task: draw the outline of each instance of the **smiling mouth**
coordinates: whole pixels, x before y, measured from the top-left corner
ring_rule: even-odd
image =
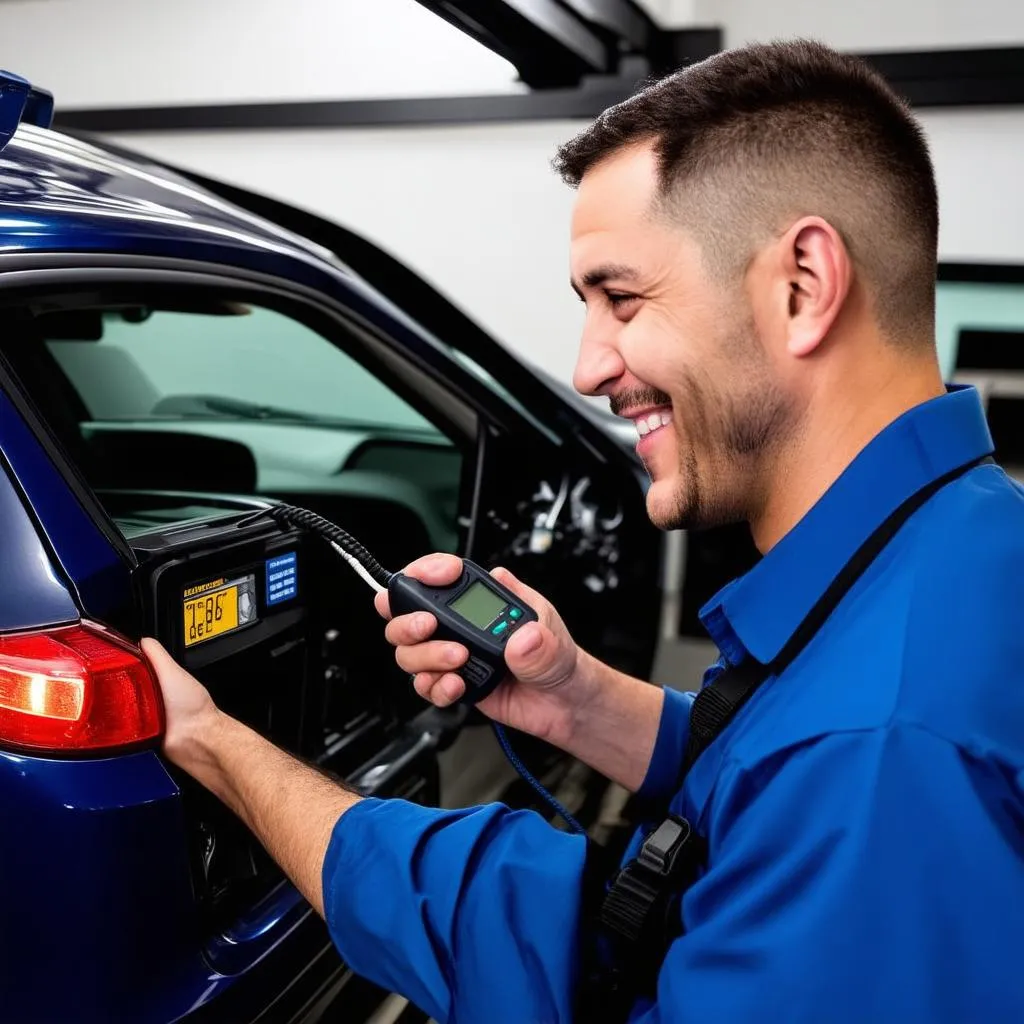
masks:
[[[661,409],[636,417],[632,417],[640,439],[644,438],[658,431],[672,422],[671,409]]]

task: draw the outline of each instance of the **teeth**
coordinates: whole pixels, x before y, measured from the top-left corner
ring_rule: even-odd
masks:
[[[639,436],[643,437],[652,432],[666,425],[670,424],[672,419],[670,410],[669,411],[653,412],[648,415],[634,420]]]

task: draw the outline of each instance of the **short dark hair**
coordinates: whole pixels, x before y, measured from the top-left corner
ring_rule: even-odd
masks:
[[[652,143],[659,162],[659,204],[691,225],[710,265],[724,272],[745,266],[759,240],[784,227],[783,218],[812,214],[823,216],[842,236],[856,267],[868,281],[880,328],[894,339],[932,337],[938,230],[938,203],[934,174],[924,134],[907,105],[866,62],[808,40],[751,45],[726,51],[669,75],[601,114],[593,124],[559,149],[554,166],[568,184],[578,186],[586,172],[606,157],[633,145]]]

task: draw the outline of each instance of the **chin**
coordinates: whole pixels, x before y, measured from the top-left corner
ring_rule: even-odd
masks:
[[[646,508],[649,519],[656,528],[668,531],[683,527],[682,503],[670,481],[658,481],[651,484],[646,497]]]

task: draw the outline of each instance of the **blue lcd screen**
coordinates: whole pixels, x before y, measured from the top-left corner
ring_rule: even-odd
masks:
[[[293,552],[275,557],[266,561],[267,583],[267,605],[272,606],[293,599],[297,596],[297,555],[294,551]]]

